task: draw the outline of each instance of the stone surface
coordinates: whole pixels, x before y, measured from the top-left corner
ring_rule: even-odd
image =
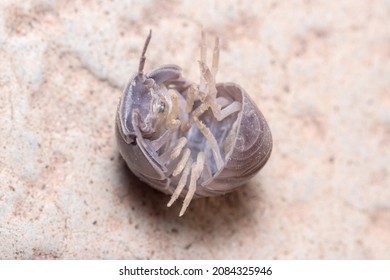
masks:
[[[202,0],[194,6],[193,1],[20,1],[2,0],[0,7],[0,259],[56,258],[63,259],[371,259],[390,258],[390,1],[217,1],[212,4]],[[136,69],[141,48],[149,29],[153,29],[153,37],[147,56],[146,69],[166,63],[180,64],[186,76],[198,81],[198,48],[201,26],[211,35],[219,35],[222,41],[218,81],[234,81],[242,85],[257,103],[269,122],[274,138],[274,149],[270,160],[261,173],[242,189],[225,196],[194,201],[183,218],[179,218],[180,203],[171,208],[165,206],[170,198],[146,186],[129,173],[118,153],[114,136],[114,116],[121,92],[130,76]]]

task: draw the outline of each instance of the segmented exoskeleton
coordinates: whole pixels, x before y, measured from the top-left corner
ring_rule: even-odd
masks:
[[[125,90],[118,107],[116,122],[116,132],[120,153],[133,173],[141,179],[157,189],[171,195],[168,206],[172,205],[179,196],[186,196],[179,216],[183,215],[193,197],[212,196],[229,192],[246,182],[262,168],[270,156],[272,148],[272,136],[264,117],[245,91],[236,83],[216,83],[219,58],[219,39],[216,37],[211,68],[206,65],[207,53],[204,31],[201,39],[199,67],[200,71],[200,84],[188,82],[181,74],[181,68],[175,65],[164,65],[148,73],[144,73],[145,54],[151,38],[150,32],[143,49],[139,64],[138,72],[132,77]]]

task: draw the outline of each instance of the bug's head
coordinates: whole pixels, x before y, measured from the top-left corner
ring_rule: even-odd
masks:
[[[165,85],[157,82],[154,76],[144,75],[143,70],[145,62],[145,56],[146,50],[151,38],[151,30],[145,43],[140,60],[138,72],[132,77],[125,90],[118,108],[118,125],[120,126],[122,136],[127,143],[135,143],[135,137],[152,138],[158,131],[166,117],[169,105],[169,100],[167,100],[167,89]]]

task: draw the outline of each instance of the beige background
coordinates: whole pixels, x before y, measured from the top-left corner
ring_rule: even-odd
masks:
[[[382,0],[366,1],[348,0],[330,1],[218,1],[211,4],[205,1],[144,1],[49,1],[1,0],[0,8],[0,258],[116,259],[120,258],[161,259],[343,259],[390,258],[390,2]],[[215,34],[221,37],[221,55],[218,81],[233,81],[241,84],[258,104],[268,121],[274,136],[274,149],[270,160],[261,173],[246,186],[230,195],[194,201],[183,218],[179,218],[180,203],[170,209],[165,206],[169,198],[141,183],[129,173],[118,153],[114,136],[114,116],[121,91],[136,68],[143,43],[149,29],[153,29],[153,37],[147,55],[146,70],[167,63],[179,64],[190,79],[198,81],[198,48],[201,26],[208,32],[210,44]]]

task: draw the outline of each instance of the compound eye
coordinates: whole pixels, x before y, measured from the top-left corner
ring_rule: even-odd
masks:
[[[165,113],[167,106],[167,105],[164,101],[160,100],[157,100],[153,107],[154,107],[153,110],[154,112],[162,114]]]
[[[159,113],[163,113],[165,112],[166,104],[163,102],[159,102],[157,109]]]

